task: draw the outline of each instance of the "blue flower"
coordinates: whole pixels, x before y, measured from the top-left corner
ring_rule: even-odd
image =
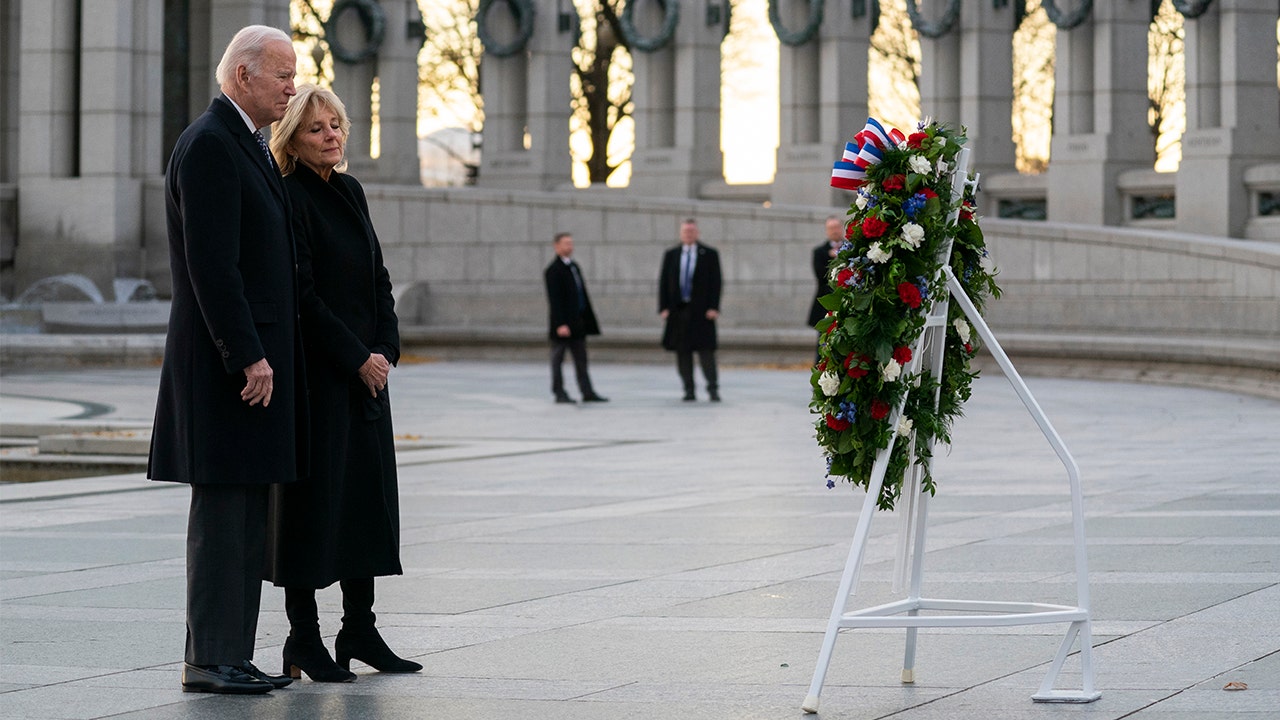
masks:
[[[846,240],[840,245],[839,252],[848,252],[854,249],[853,245],[850,241]]]
[[[828,478],[827,481],[826,486],[828,489],[832,489],[835,487],[835,483],[832,479]]]
[[[917,276],[916,282],[922,301],[929,300],[928,281],[924,276]]]
[[[917,193],[902,204],[904,213],[910,218],[915,218],[918,213],[922,210],[927,202],[926,196],[922,193]]]
[[[838,419],[847,421],[851,423],[855,421],[856,413],[856,406],[851,401],[842,401],[839,406],[839,410],[833,415]]]

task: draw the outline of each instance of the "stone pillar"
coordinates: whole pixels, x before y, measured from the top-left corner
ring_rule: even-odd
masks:
[[[572,163],[569,151],[570,75],[573,69],[571,55],[573,44],[572,32],[560,30],[557,21],[557,4],[555,0],[533,0],[535,11],[532,34],[523,50],[506,57],[485,54],[481,76],[481,91],[485,105],[485,121],[483,132],[482,163],[477,182],[481,187],[550,190],[572,182]],[[516,22],[506,3],[496,3],[486,18],[480,18],[498,42],[508,42],[517,36]]]
[[[936,31],[946,31],[937,38],[929,37],[920,31],[921,59],[921,72],[919,80],[920,112],[922,117],[931,117],[943,122],[958,123],[961,115],[960,98],[962,77],[961,72],[961,47],[960,18],[950,28],[946,28],[942,17],[929,17],[925,11],[945,6],[941,3],[929,3],[919,3],[921,16],[924,23],[934,26]],[[910,132],[912,128],[901,128],[905,132]],[[975,5],[971,2],[962,5]]]
[[[418,92],[418,55],[424,38],[420,26],[410,23],[411,19],[421,20],[416,0],[381,0],[386,13],[387,27],[385,38],[376,58],[380,92],[379,115],[380,154],[376,164],[376,174],[369,179],[387,183],[417,185],[421,184],[417,134]]]
[[[1182,141],[1182,159],[1177,176],[1176,221],[1178,231],[1210,235],[1242,237],[1251,213],[1251,198],[1243,182],[1244,171],[1252,164],[1280,161],[1280,99],[1277,92],[1275,54],[1275,3],[1268,0],[1216,0],[1205,14],[1195,19],[1186,19],[1187,126]]]
[[[672,41],[655,52],[634,51],[636,147],[632,157],[631,189],[637,194],[696,198],[704,182],[723,180],[723,156],[720,147],[720,46],[725,33],[724,12],[719,22],[709,23],[702,3],[685,3]],[[655,28],[661,25],[661,8],[658,2],[637,0],[636,25],[641,28]]]
[[[1049,221],[1116,226],[1124,222],[1124,209],[1117,182],[1120,172],[1131,169],[1150,169],[1154,164],[1154,140],[1147,125],[1147,36],[1150,18],[1150,3],[1125,1],[1121,2],[1093,2],[1091,17],[1072,30],[1058,29],[1055,75],[1054,129],[1048,178],[1047,211]]]
[[[983,173],[1016,172],[1016,149],[1012,136],[1012,95],[1014,8],[1012,2],[999,7],[989,1],[964,3],[960,23],[960,81],[959,114],[956,119],[935,115],[936,119],[967,127],[968,146],[973,152],[973,168]]]
[[[846,142],[863,128],[867,115],[868,78],[866,70],[871,31],[868,15],[851,19],[847,13],[832,11],[842,5],[831,5],[815,38],[800,46],[780,45],[780,142],[776,157],[776,170],[771,199],[776,204],[792,204],[845,206],[851,197],[847,192],[830,188],[830,165],[840,158]],[[802,28],[807,20],[807,2],[794,2],[784,6],[788,11],[787,28]]]
[[[108,298],[112,278],[142,276],[143,178],[159,172],[163,5],[161,0],[117,0],[110,2],[85,2],[28,0],[23,4],[22,145],[19,184],[19,239],[15,260],[15,284],[18,291],[42,277],[73,271],[90,277]]]
[[[377,164],[372,155],[371,135],[373,130],[372,86],[376,77],[377,64],[373,56],[353,63],[334,56],[333,61],[334,78],[332,88],[342,101],[351,124],[350,132],[346,146],[347,170],[356,178],[371,179],[377,175]],[[334,20],[329,30],[336,36],[331,39],[349,52],[358,52],[366,46],[365,29],[358,12],[353,9],[344,12]],[[393,32],[388,24],[388,33]]]

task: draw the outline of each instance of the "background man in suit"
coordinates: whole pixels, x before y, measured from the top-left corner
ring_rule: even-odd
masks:
[[[166,212],[173,294],[148,471],[150,479],[191,484],[191,500],[187,536],[187,639],[181,688],[189,692],[260,693],[289,684],[289,677],[267,675],[252,664],[263,573],[269,484],[292,481],[305,472],[307,428],[297,304],[294,251],[288,202],[278,171],[258,130],[281,118],[294,91],[295,56],[289,36],[276,28],[249,26],[235,34],[215,72],[223,93],[178,138],[166,172]]]
[[[670,249],[664,254],[659,282],[659,312],[664,321],[663,348],[676,353],[678,371],[683,384],[685,401],[694,401],[693,354],[698,355],[710,400],[714,402],[720,401],[715,351],[717,346],[716,323],[718,316],[722,282],[720,263],[717,251],[699,242],[700,234],[695,218],[683,220],[680,229],[680,244]]]
[[[819,302],[819,298],[832,292],[828,281],[830,261],[835,258],[844,239],[844,224],[835,216],[827,216],[825,223],[826,241],[814,248],[812,255],[812,266],[817,285],[814,299],[808,317],[808,324],[811,329],[826,315],[827,311]]]
[[[595,393],[589,377],[586,344],[587,336],[601,334],[598,326],[579,266],[572,259],[574,244],[571,233],[562,232],[555,236],[553,245],[557,256],[546,269],[544,274],[549,307],[549,335],[552,346],[551,355],[552,392],[557,403],[574,403],[564,390],[562,367],[565,351],[569,351],[573,359],[577,382],[584,402],[604,402],[608,400]]]

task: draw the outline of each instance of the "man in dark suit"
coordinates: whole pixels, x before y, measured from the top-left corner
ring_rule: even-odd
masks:
[[[604,402],[608,400],[594,392],[589,376],[586,346],[586,336],[601,334],[579,266],[572,259],[574,244],[571,233],[562,232],[555,235],[553,247],[557,256],[546,269],[544,275],[549,307],[549,336],[552,344],[551,353],[552,392],[557,403],[575,403],[565,391],[562,370],[564,356],[567,350],[573,359],[577,382],[584,402]]]
[[[187,639],[181,689],[188,692],[261,693],[289,684],[289,677],[267,675],[252,664],[264,565],[269,484],[293,481],[305,473],[307,428],[290,209],[279,173],[258,130],[281,118],[294,91],[295,56],[289,36],[276,28],[253,26],[242,29],[229,44],[215,74],[223,92],[178,138],[166,172],[166,214],[173,293],[148,470],[150,479],[191,484],[191,499],[187,536]]]
[[[693,355],[697,354],[711,402],[720,402],[715,351],[717,347],[716,322],[718,318],[722,279],[718,252],[699,242],[700,234],[696,220],[688,218],[680,226],[680,244],[670,249],[664,254],[659,282],[659,312],[665,323],[662,343],[664,348],[676,353],[678,371],[684,387],[684,401],[694,401]]]
[[[836,216],[827,216],[825,223],[826,241],[814,248],[812,254],[812,266],[817,285],[815,294],[808,317],[808,324],[811,329],[827,314],[827,310],[819,302],[819,298],[830,293],[829,277],[829,263],[835,258],[844,239],[844,224]]]

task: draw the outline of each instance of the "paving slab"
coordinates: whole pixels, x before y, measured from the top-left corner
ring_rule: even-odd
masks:
[[[146,482],[140,473],[0,485],[0,719],[117,718],[195,720],[207,718],[509,718],[619,720],[799,718],[863,497],[846,484],[827,491],[808,407],[808,376],[804,370],[741,366],[722,369],[722,403],[683,403],[674,367],[597,362],[592,375],[609,404],[568,406],[552,404],[543,364],[452,361],[401,365],[390,380],[400,462],[403,576],[378,581],[378,621],[390,645],[425,665],[422,674],[389,677],[357,663],[358,682],[331,686],[304,680],[260,699],[181,694],[186,487]],[[840,634],[822,695],[820,719],[1076,720],[1276,720],[1280,695],[1280,401],[1219,391],[1075,378],[1031,378],[1027,383],[1080,464],[1085,493],[1099,701],[1082,706],[1031,703],[1065,628],[1054,626],[921,630],[914,685],[900,684],[902,630],[851,630]],[[924,592],[936,597],[1075,603],[1066,475],[1005,380],[991,374],[978,380],[950,448],[937,449]],[[6,428],[32,427],[46,433],[150,427],[159,370],[147,368],[7,372],[0,383],[0,415]],[[854,608],[892,600],[899,514],[876,515]],[[279,588],[265,587],[255,661],[276,671],[288,629]],[[340,592],[332,587],[318,593],[322,632],[331,643],[341,615]],[[1071,657],[1059,686],[1080,682],[1079,661]],[[1246,691],[1223,691],[1231,681],[1247,682]]]

